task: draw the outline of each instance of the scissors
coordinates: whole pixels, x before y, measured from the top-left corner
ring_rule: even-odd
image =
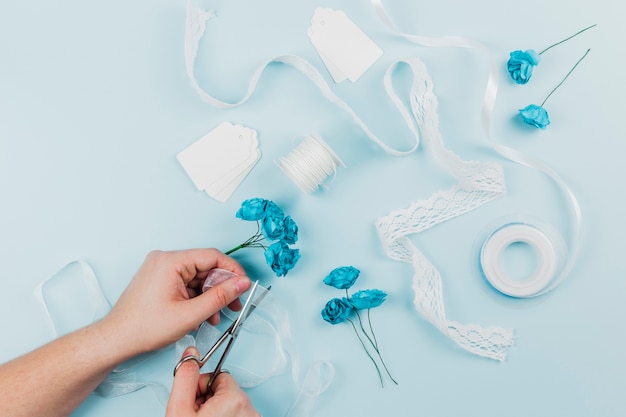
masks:
[[[217,375],[221,372],[221,368],[227,357],[239,333],[241,326],[263,299],[271,288],[271,285],[267,290],[255,297],[258,287],[258,281],[255,281],[248,297],[237,318],[226,330],[204,356],[200,359],[194,355],[187,355],[181,358],[175,367],[173,373],[175,375],[179,367],[185,362],[192,360],[197,362],[200,368],[208,361],[211,357],[224,343],[228,341],[226,346],[207,385],[210,390]]]

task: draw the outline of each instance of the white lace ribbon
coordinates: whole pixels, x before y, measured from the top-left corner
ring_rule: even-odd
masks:
[[[508,348],[512,345],[513,335],[511,330],[498,327],[485,328],[477,325],[465,325],[447,319],[443,300],[442,279],[438,270],[410,240],[409,235],[419,233],[436,225],[472,210],[505,194],[504,172],[499,164],[463,160],[444,146],[438,125],[437,102],[432,81],[423,63],[417,57],[394,64],[386,73],[386,80],[390,79],[395,67],[403,63],[411,68],[414,78],[410,94],[411,110],[421,131],[425,146],[446,169],[457,179],[458,183],[449,190],[433,194],[429,199],[415,202],[405,209],[396,210],[376,221],[376,227],[384,249],[390,258],[412,264],[414,269],[413,288],[415,293],[414,304],[419,313],[442,332],[463,348],[475,354],[498,360],[504,360]]]

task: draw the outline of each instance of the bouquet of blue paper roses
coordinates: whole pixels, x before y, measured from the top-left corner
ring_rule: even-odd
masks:
[[[266,262],[270,266],[277,276],[285,276],[296,264],[300,257],[299,249],[291,249],[289,245],[295,244],[298,239],[298,227],[295,221],[289,216],[285,216],[284,211],[273,201],[261,198],[252,198],[242,202],[241,206],[236,213],[236,217],[248,221],[254,221],[258,224],[256,233],[239,245],[225,252],[227,255],[248,247],[254,247],[263,248]],[[266,246],[267,240],[272,243]]]
[[[348,289],[352,287],[360,274],[360,270],[352,266],[344,266],[333,269],[323,281],[326,285],[345,290],[346,297],[332,299],[327,302],[321,313],[323,319],[333,325],[347,321],[351,324],[363,348],[375,367],[382,387],[385,387],[379,366],[370,352],[371,348],[375,352],[390,379],[397,385],[397,381],[392,377],[382,357],[377,339],[374,333],[371,320],[370,310],[381,305],[385,300],[387,295],[384,291],[377,289],[360,290],[350,295]],[[360,311],[366,310],[369,333],[364,326]],[[362,334],[360,334],[355,323],[350,317],[356,316]],[[370,350],[367,346],[365,340],[369,343]]]

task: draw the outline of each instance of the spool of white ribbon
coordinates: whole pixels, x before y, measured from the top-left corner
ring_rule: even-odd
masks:
[[[307,137],[295,148],[286,156],[280,159],[277,163],[283,172],[305,193],[310,194],[317,190],[328,177],[336,173],[336,169],[340,166],[345,166],[341,160],[325,141],[315,134]]]
[[[550,234],[548,228],[544,227],[539,228],[533,225],[523,222],[513,222],[502,225],[491,233],[484,241],[481,247],[479,261],[482,275],[495,289],[511,297],[524,298],[532,297],[548,291],[557,283],[555,279],[563,265],[566,253],[566,247],[558,234]],[[524,279],[515,279],[504,271],[501,260],[504,251],[511,245],[516,243],[525,243],[532,247],[536,256],[536,267],[532,274]]]

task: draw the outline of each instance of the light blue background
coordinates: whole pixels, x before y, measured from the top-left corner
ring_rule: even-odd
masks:
[[[261,63],[283,53],[298,54],[317,66],[331,82],[305,33],[317,5],[345,10],[386,52],[358,83],[331,84],[334,91],[348,102],[377,135],[396,147],[407,146],[409,134],[383,91],[382,76],[389,64],[400,58],[417,56],[427,64],[439,98],[441,129],[447,146],[465,159],[494,160],[504,164],[508,195],[412,239],[442,272],[448,318],[456,321],[515,328],[516,342],[505,362],[499,363],[463,352],[414,312],[410,268],[385,257],[373,226],[376,218],[449,187],[453,182],[424,149],[404,158],[391,157],[372,144],[346,114],[324,99],[312,83],[291,67],[273,64],[264,72],[257,90],[246,105],[223,111],[204,103],[189,85],[184,66],[185,2],[172,0],[88,2],[2,1],[0,8],[0,296],[1,362],[13,358],[51,339],[50,327],[32,289],[73,259],[84,259],[92,265],[108,298],[115,302],[149,250],[200,247],[230,248],[248,236],[251,227],[233,217],[242,199],[259,196],[274,200],[299,222],[302,260],[286,278],[274,278],[258,253],[237,253],[251,275],[272,286],[289,312],[294,340],[304,369],[318,358],[334,362],[337,374],[315,409],[313,416],[377,416],[394,414],[428,416],[617,416],[626,414],[624,332],[626,318],[623,195],[625,137],[623,69],[626,63],[620,50],[625,32],[613,1],[476,1],[384,2],[399,27],[410,34],[466,36],[483,42],[499,60],[501,81],[491,131],[498,141],[544,160],[568,182],[580,200],[584,224],[581,255],[568,279],[548,296],[527,300],[510,299],[490,289],[476,271],[476,248],[489,226],[514,214],[538,216],[567,235],[568,210],[557,188],[541,173],[506,162],[490,149],[480,126],[480,105],[487,73],[487,56],[476,50],[420,48],[399,38],[381,23],[367,1],[212,1],[219,17],[209,23],[196,68],[200,83],[213,95],[232,102],[244,95],[251,72]],[[226,204],[218,203],[195,189],[174,155],[225,120],[257,129],[263,159]],[[356,287],[385,289],[390,298],[373,316],[382,351],[400,385],[380,389],[371,366],[348,326],[329,326],[318,315],[327,299],[339,295],[320,281],[333,267],[351,264],[363,271]],[[321,135],[346,163],[326,190],[308,196],[299,191],[274,163],[310,132]],[[91,398],[74,414],[78,416],[161,416],[164,411],[148,389],[114,399]],[[527,86],[514,85],[503,68],[512,49],[541,49],[594,22],[599,26],[547,53]],[[295,388],[286,374],[248,392],[263,416],[282,416],[294,399]],[[588,47],[592,52],[547,104],[553,123],[545,132],[521,124],[516,110],[544,98]],[[143,377],[171,385],[172,352],[154,357],[143,366]],[[397,73],[398,91],[410,84],[407,72]]]

